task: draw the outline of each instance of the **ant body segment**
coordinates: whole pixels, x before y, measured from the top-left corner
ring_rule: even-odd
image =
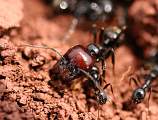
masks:
[[[102,81],[105,76],[105,69],[102,70],[102,77],[100,76],[98,67],[94,64],[97,62],[101,62],[102,64],[102,69],[105,64],[104,60],[108,58],[110,56],[112,56],[112,62],[114,66],[114,50],[113,50],[117,45],[119,42],[120,34],[121,36],[123,32],[125,28],[126,27],[121,28],[115,27],[113,27],[105,30],[104,29],[100,29],[99,39],[99,43],[97,44],[96,36],[95,35],[97,34],[94,34],[95,42],[90,44],[86,47],[85,47],[81,45],[76,45],[68,50],[63,56],[56,50],[53,48],[39,46],[29,45],[23,45],[25,46],[43,48],[50,49],[57,53],[61,58],[53,67],[53,68],[49,70],[49,74],[52,79],[56,80],[60,79],[63,83],[67,84],[71,82],[71,81],[84,75],[90,79],[93,83],[97,91],[96,94],[97,99],[99,104],[101,104],[101,105],[106,103],[108,99],[108,97],[104,89],[105,89],[112,84],[109,84],[111,83],[105,85],[102,89],[101,85]],[[112,93],[113,93],[112,87],[111,85],[111,89]]]
[[[132,101],[136,104],[143,102],[141,101],[144,100],[145,96],[146,96],[146,92],[149,91],[150,91],[149,98],[148,99],[149,101],[150,95],[152,91],[151,88],[152,90],[151,86],[152,87],[151,85],[154,79],[156,79],[158,76],[158,65],[155,65],[148,75],[145,77],[145,81],[143,85],[135,90],[133,93],[132,97]]]

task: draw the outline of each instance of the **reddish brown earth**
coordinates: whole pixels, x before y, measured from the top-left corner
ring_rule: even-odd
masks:
[[[129,11],[130,21],[131,27],[131,31],[132,31],[136,41],[139,45],[140,46],[144,49],[144,53],[147,57],[148,56],[154,52],[158,47],[158,15],[157,17],[158,9],[158,1],[156,0],[149,0],[151,1],[145,0],[136,0],[130,8]]]
[[[56,84],[49,76],[49,71],[59,58],[57,55],[50,50],[35,48],[23,47],[19,46],[25,44],[46,45],[55,48],[63,54],[73,45],[80,44],[88,44],[91,39],[88,31],[84,31],[81,29],[77,29],[71,38],[67,43],[60,41],[66,31],[72,18],[68,16],[59,16],[52,18],[48,17],[50,14],[50,8],[44,4],[39,0],[16,0],[15,4],[10,0],[2,0],[0,3],[0,9],[3,9],[0,13],[0,25],[2,29],[0,41],[0,120],[58,120],[96,120],[98,116],[98,109],[100,110],[99,118],[102,120],[146,120],[146,116],[148,119],[146,101],[134,107],[128,104],[128,101],[131,97],[132,91],[135,85],[129,86],[128,82],[129,77],[135,73],[140,74],[145,73],[145,71],[139,71],[139,60],[134,55],[132,51],[128,46],[124,45],[120,47],[116,50],[116,63],[115,76],[113,78],[111,61],[107,59],[107,66],[106,81],[111,83],[113,85],[115,100],[112,95],[110,89],[106,89],[108,94],[116,104],[115,107],[110,101],[98,108],[97,104],[96,99],[88,98],[84,91],[83,83],[84,84],[87,78],[82,78],[73,82],[71,88],[65,88],[64,91],[57,92],[56,87],[55,89]],[[151,96],[150,105],[150,120],[157,120],[158,116],[158,103]],[[130,12],[131,16],[136,12]],[[140,40],[144,40],[140,36]]]

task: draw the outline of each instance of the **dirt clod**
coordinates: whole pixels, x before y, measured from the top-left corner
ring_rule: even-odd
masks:
[[[0,36],[2,36],[2,35],[7,33],[7,31],[8,33],[10,29],[15,28],[20,26],[20,21],[21,21],[23,17],[23,13],[22,8],[23,10],[23,4],[22,0],[18,0],[14,1],[10,0],[1,0],[0,5],[0,12],[1,10],[0,15]]]

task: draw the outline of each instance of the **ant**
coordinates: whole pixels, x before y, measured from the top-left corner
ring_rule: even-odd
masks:
[[[144,99],[146,95],[146,91],[147,93],[149,90],[150,93],[149,94],[148,103],[149,101],[152,90],[152,86],[151,85],[154,79],[156,79],[158,76],[158,65],[155,65],[148,75],[146,75],[144,79],[145,79],[145,81],[143,85],[136,89],[134,91],[132,95],[132,100],[134,104],[138,104],[142,102]],[[135,81],[137,80],[133,78],[130,80],[134,80],[135,84],[138,86],[139,86],[137,81]]]
[[[92,21],[103,20],[103,21],[113,16],[114,10],[115,7],[116,9],[116,5],[121,4],[125,7],[129,5],[134,1],[132,0],[44,0],[53,7],[54,7],[55,11],[55,12],[60,13],[58,12],[67,13],[71,13],[75,18],[79,18],[84,16],[87,19]]]
[[[155,87],[151,85],[156,78],[158,78],[158,64],[155,64],[151,70],[150,69],[150,73],[145,76],[143,85],[140,86],[140,81],[139,82],[139,83],[136,81],[141,79],[139,79],[132,78],[129,80],[134,80],[135,84],[140,87],[138,87],[138,88],[134,90],[132,95],[132,99],[131,101],[133,106],[133,102],[135,105],[141,103],[145,98],[147,92],[149,92],[148,101],[148,102],[147,106],[148,110],[147,114],[149,115],[149,102],[151,94],[151,92],[157,92],[157,90],[153,90],[152,87]],[[157,86],[156,84],[155,86]]]
[[[57,61],[57,62],[49,72],[51,78],[55,80],[59,79],[66,84],[69,84],[71,81],[84,75],[90,79],[93,83],[95,87],[97,90],[96,95],[98,103],[102,105],[106,103],[108,99],[108,97],[104,89],[108,87],[109,86],[111,86],[111,90],[113,94],[113,92],[112,87],[110,83],[106,84],[102,89],[101,85],[102,81],[105,76],[105,69],[102,70],[102,77],[100,76],[98,67],[94,64],[97,62],[101,62],[102,64],[102,68],[104,68],[105,64],[104,60],[108,58],[110,56],[112,56],[112,61],[113,65],[115,64],[114,55],[114,49],[117,45],[119,43],[119,39],[125,29],[125,27],[120,28],[116,27],[112,27],[107,29],[102,28],[98,30],[100,31],[99,38],[99,42],[97,45],[96,33],[98,32],[96,29],[94,36],[94,43],[90,43],[87,47],[85,47],[81,45],[76,45],[71,48],[63,55],[60,54],[56,49],[47,47],[30,45],[22,45],[25,46],[40,48],[43,48],[50,49],[57,53],[61,58],[61,59]]]
[[[132,101],[136,104],[141,103],[144,99],[146,95],[146,92],[149,91],[150,91],[148,101],[149,102],[151,91],[152,93],[152,87],[151,89],[152,86],[151,85],[154,79],[156,79],[158,76],[158,65],[155,65],[148,75],[144,78],[145,81],[143,85],[135,90],[134,91],[132,97]],[[138,85],[138,84],[135,79],[133,79],[137,85]]]
[[[99,20],[104,21],[110,19],[113,14],[113,4],[111,0],[47,0],[48,3],[52,5],[53,8],[54,6],[55,12],[56,13],[69,13],[73,15],[74,17],[71,22],[70,26],[67,33],[65,35],[62,40],[65,41],[69,39],[70,37],[74,32],[77,26],[79,21],[81,20],[79,19],[83,17],[90,21],[97,21]]]
[[[108,15],[112,14],[113,8],[113,4],[111,0],[49,0],[48,3],[52,3],[51,4],[55,9],[56,12],[70,12],[74,17],[78,19],[83,16],[87,19],[92,21],[101,20],[105,20],[108,16]]]
[[[146,75],[144,79],[145,79],[145,81],[143,85],[135,90],[134,91],[132,97],[132,101],[137,104],[142,102],[142,101],[145,97],[147,91],[151,91],[150,92],[148,100],[150,99],[150,95],[152,91],[155,91],[151,88],[152,86],[151,85],[154,79],[156,79],[158,76],[158,51],[153,51],[149,57],[144,60],[144,64],[148,66],[149,67],[153,67],[150,72],[150,73]],[[131,80],[133,80],[138,87],[139,85],[139,84],[135,78],[131,78]]]

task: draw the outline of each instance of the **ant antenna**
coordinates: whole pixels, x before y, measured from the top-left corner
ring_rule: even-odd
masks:
[[[67,41],[74,32],[78,23],[79,20],[77,18],[73,18],[72,22],[71,20],[71,25],[70,25],[68,30],[62,39],[62,41]]]
[[[56,50],[56,49],[45,46],[34,45],[24,44],[19,46],[21,47],[25,46],[29,47],[40,48],[49,49],[53,51],[63,59],[65,59],[61,53]]]
[[[115,76],[115,51],[113,47],[111,50],[112,54],[111,58],[112,64],[112,71],[114,78]]]

